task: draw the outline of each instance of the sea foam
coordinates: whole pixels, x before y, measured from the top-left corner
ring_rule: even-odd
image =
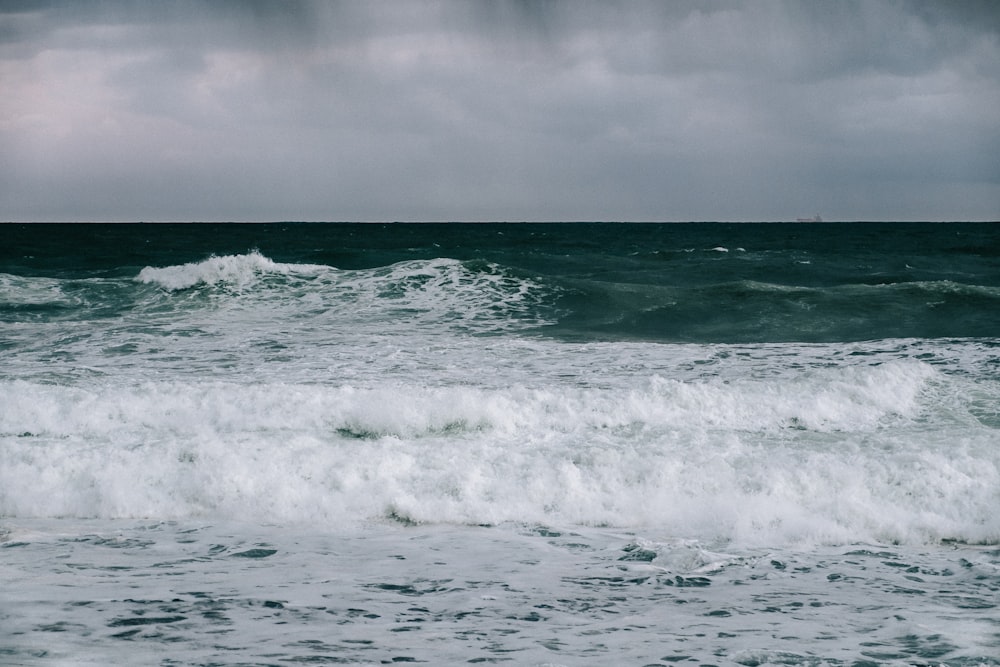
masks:
[[[201,517],[334,526],[389,517],[414,522],[486,523],[521,522],[656,526],[670,534],[751,543],[962,540],[989,541],[1000,537],[994,489],[1000,488],[1000,457],[989,445],[994,432],[984,427],[951,442],[947,431],[926,438],[920,423],[933,398],[926,395],[935,372],[918,361],[821,373],[797,386],[774,382],[679,382],[650,377],[644,388],[628,392],[568,387],[494,389],[387,384],[371,388],[313,385],[154,382],[86,389],[16,382],[0,384],[0,400],[7,407],[0,418],[0,514],[23,517],[176,518]]]
[[[263,276],[273,275],[284,276],[306,276],[313,275],[328,268],[315,265],[277,263],[257,252],[241,255],[213,256],[203,261],[159,268],[155,267],[144,267],[137,276],[138,282],[155,284],[170,291],[187,289],[200,284],[208,285],[225,284],[237,287],[244,287],[255,282]]]

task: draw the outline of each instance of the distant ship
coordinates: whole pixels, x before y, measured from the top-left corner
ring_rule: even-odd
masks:
[[[797,218],[796,221],[802,223],[814,222],[818,223],[823,221],[820,215],[815,215],[814,217],[808,218]]]

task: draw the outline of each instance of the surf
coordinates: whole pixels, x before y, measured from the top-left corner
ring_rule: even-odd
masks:
[[[123,387],[73,388],[18,382],[0,384],[3,403],[0,515],[25,518],[53,517],[251,520],[331,527],[381,520],[472,525],[512,522],[591,526],[654,526],[668,534],[747,544],[848,543],[873,540],[920,544],[948,539],[990,543],[1000,536],[990,489],[1000,488],[1000,461],[990,446],[995,430],[966,420],[948,428],[945,416],[933,416],[940,397],[957,389],[925,363],[901,363],[818,371],[801,380],[679,382],[654,376],[628,390],[514,386],[498,388],[380,384],[366,388],[341,385],[148,382]]]

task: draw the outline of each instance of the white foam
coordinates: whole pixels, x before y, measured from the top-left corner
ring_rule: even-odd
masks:
[[[63,282],[57,279],[40,277],[26,277],[8,274],[0,273],[0,305],[29,306],[74,306],[79,304],[79,299],[65,294],[62,288]]]
[[[539,432],[635,428],[654,429],[724,429],[736,431],[783,431],[789,428],[823,432],[871,430],[918,416],[921,408],[918,398],[935,371],[925,364],[896,362],[874,367],[852,367],[813,373],[799,380],[706,381],[686,382],[654,376],[632,390],[553,386],[537,388],[517,386],[492,391],[469,386],[429,387],[390,384],[368,389],[318,385],[146,382],[125,388],[110,384],[90,389],[36,384],[20,381],[0,383],[0,397],[6,408],[0,416],[0,433],[28,433],[53,436],[96,435],[138,428],[174,433],[207,428],[219,432],[295,429],[350,428],[370,434],[416,437],[462,423],[462,429]]]
[[[255,283],[263,276],[272,275],[288,276],[293,275],[313,275],[327,268],[315,265],[277,263],[255,251],[244,255],[213,256],[200,262],[165,267],[161,268],[147,267],[141,270],[137,277],[138,282],[157,285],[171,291],[187,289],[201,284],[208,285],[226,284],[239,288],[246,287]]]
[[[0,515],[23,517],[178,518],[204,517],[331,526],[392,516],[418,522],[496,523],[505,521],[658,527],[672,535],[758,544],[884,540],[919,542],[951,538],[985,542],[1000,538],[995,489],[1000,488],[1000,454],[994,450],[995,431],[979,424],[925,428],[942,379],[924,363],[902,363],[814,372],[799,380],[678,382],[655,377],[629,391],[570,386],[485,388],[385,384],[367,388],[315,385],[154,382],[74,388],[17,381],[0,384]]]

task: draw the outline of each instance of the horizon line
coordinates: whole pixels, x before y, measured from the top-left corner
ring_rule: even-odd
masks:
[[[949,219],[945,220],[913,219],[874,219],[814,220],[780,220],[770,219],[750,220],[746,219],[734,220],[711,219],[673,220],[629,220],[625,219],[607,220],[468,220],[455,219],[449,220],[331,220],[310,219],[306,220],[284,219],[262,220],[199,220],[195,219],[181,220],[101,220],[97,219],[77,220],[0,220],[0,224],[793,224],[804,225],[882,223],[930,223],[937,224],[960,223],[999,223],[1000,219]]]

